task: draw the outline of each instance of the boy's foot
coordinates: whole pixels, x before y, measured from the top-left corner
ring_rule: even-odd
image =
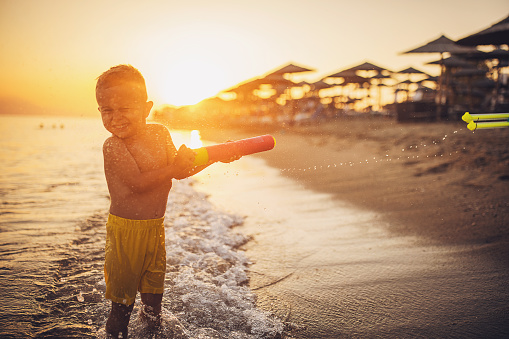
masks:
[[[126,339],[128,334],[128,327],[130,316],[132,312],[134,304],[129,305],[125,305],[113,302],[112,303],[112,308],[106,324],[106,338],[119,338]]]
[[[142,304],[140,310],[139,314],[139,318],[142,323],[149,328],[155,328],[161,325],[161,317],[160,312],[156,314],[151,306],[146,305]]]

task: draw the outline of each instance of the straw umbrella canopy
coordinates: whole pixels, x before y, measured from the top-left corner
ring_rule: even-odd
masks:
[[[475,48],[471,47],[459,46],[456,42],[443,35],[438,38],[423,45],[405,52],[402,54],[417,53],[441,53],[439,54],[448,53],[465,53],[476,50]]]
[[[385,75],[380,73],[370,78],[371,79],[388,79],[392,77],[389,75]]]
[[[444,59],[443,59],[430,62],[426,63],[429,65],[442,65],[446,67],[455,68],[459,68],[461,67],[466,68],[470,68],[476,66],[462,58],[453,55],[449,57]]]
[[[371,79],[360,76],[355,73],[355,70],[349,69],[348,69],[332,74],[328,76],[324,77],[324,79],[329,78],[343,78],[343,82],[338,86],[344,86],[349,84],[353,84],[358,85],[354,87],[358,88],[363,87],[364,83],[370,85],[370,80]]]
[[[283,93],[287,89],[291,87],[296,86],[296,82],[284,82],[284,80],[291,81],[283,77],[288,74],[304,73],[309,72],[313,72],[316,70],[309,68],[305,67],[296,65],[292,63],[290,63],[277,69],[268,74],[263,78],[268,78],[273,77],[275,83],[270,84],[275,88],[278,93]],[[290,99],[291,97],[291,93],[289,90],[287,94]]]
[[[418,81],[415,82],[417,83],[421,83],[426,81],[430,82],[434,82],[437,83],[439,79],[438,78],[437,76],[430,76],[428,77]]]
[[[396,72],[396,74],[399,74],[408,75],[408,79],[410,79],[410,77],[412,74],[417,75],[422,75],[428,77],[430,76],[426,73],[413,67],[409,67],[400,71]]]
[[[345,70],[343,71],[347,72],[366,71],[376,71],[379,73],[386,70],[385,68],[378,66],[369,62],[365,62],[363,63]]]
[[[310,72],[314,72],[315,70],[313,69],[300,66],[290,63],[268,74],[270,75],[274,75],[279,74],[279,75],[290,74],[299,73]]]
[[[390,76],[381,74],[384,71],[390,71],[387,69],[366,61],[366,62],[362,63],[358,65],[347,69],[340,73],[346,74],[345,81],[346,84],[348,80],[351,83],[355,82],[362,86],[366,83],[372,86],[371,79],[379,80],[377,86],[382,83],[382,79],[386,78],[390,78]],[[374,71],[377,73],[371,77],[370,76],[368,82],[361,78],[358,78],[357,71]],[[380,98],[380,87],[377,87],[378,91]],[[350,75],[351,72],[354,75]]]
[[[419,74],[428,75],[428,74],[424,72],[412,67],[409,67],[405,69],[397,72],[399,74]]]
[[[344,80],[343,84],[360,84],[358,85],[370,84],[369,78],[367,78],[357,75],[349,75],[351,76],[346,76],[342,77]]]
[[[260,84],[271,85],[276,92],[278,96],[285,92],[287,90],[291,88],[299,85],[290,80],[283,77],[283,74],[272,73],[258,80]]]
[[[313,90],[319,90],[334,87],[334,85],[329,84],[323,81],[324,80],[320,80],[310,84]]]
[[[506,18],[500,21],[485,29],[461,39],[456,42],[460,45],[470,46],[485,45],[509,45],[509,15]]]
[[[260,78],[256,78],[240,84],[232,88],[222,91],[226,93],[229,93],[227,92],[236,93],[240,100],[253,99],[253,91],[259,89],[261,85],[270,85],[277,90],[282,88],[286,89],[296,85],[295,83],[283,77],[282,74],[271,74]]]
[[[265,84],[274,86],[279,85],[283,85],[289,87],[293,87],[291,86],[299,85],[292,81],[285,78],[284,78],[282,74],[274,73],[272,73],[264,77],[258,79],[253,82],[255,82],[261,85]]]
[[[254,90],[259,88],[260,84],[257,79],[251,81],[243,83],[233,88],[228,89],[223,91],[223,92],[227,93],[231,92],[237,94],[237,98],[241,100],[251,99],[252,93]]]
[[[419,47],[403,52],[403,54],[418,53],[440,53],[440,60],[442,61],[445,53],[468,53],[477,49],[470,47],[461,46],[457,44],[452,40],[443,35],[438,38],[427,43]],[[442,102],[444,98],[443,81],[443,74],[444,70],[443,64],[441,61],[440,66],[441,66],[439,82],[438,99],[437,119],[440,120],[441,116],[441,108]]]
[[[509,66],[509,51],[502,49],[496,49],[489,52],[477,51],[479,52],[470,53],[462,55],[462,57],[468,60],[477,60],[475,61],[484,60],[498,60],[498,64],[492,67],[505,67]]]
[[[399,85],[406,85],[413,84],[414,82],[408,79],[403,81],[402,81],[396,84]]]
[[[326,78],[341,78],[349,76],[356,76],[355,71],[353,71],[349,69],[345,70],[343,70],[339,72],[335,73],[332,74],[325,77]]]

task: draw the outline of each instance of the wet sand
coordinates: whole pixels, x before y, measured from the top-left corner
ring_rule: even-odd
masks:
[[[219,141],[272,133],[277,141],[276,149],[258,155],[267,161],[269,165],[280,169],[283,175],[298,181],[308,188],[316,191],[330,193],[336,198],[381,213],[391,221],[390,231],[405,235],[419,236],[426,244],[478,245],[479,251],[491,252],[496,260],[509,263],[509,129],[500,129],[469,131],[463,123],[403,124],[383,118],[359,118],[315,125],[286,128],[262,127],[245,129],[201,130],[202,138]]]
[[[260,305],[288,321],[290,334],[297,338],[365,337],[370,336],[401,337],[438,336],[498,337],[509,334],[507,318],[509,295],[507,286],[509,177],[508,130],[485,130],[472,133],[461,124],[399,124],[381,118],[340,121],[320,126],[303,126],[286,129],[268,127],[245,129],[202,130],[202,138],[219,141],[269,133],[277,138],[277,149],[259,155],[270,165],[279,169],[278,173],[255,173],[254,176],[268,178],[280,174],[296,181],[298,188],[287,182],[261,182],[270,186],[264,191],[257,182],[238,205],[251,206],[243,231],[254,236],[246,248],[247,254],[255,259],[250,286],[258,292]],[[249,179],[240,174],[249,170],[244,167],[225,181],[244,186]],[[267,229],[266,220],[277,220]],[[265,195],[267,205],[259,204]],[[279,191],[286,197],[277,197]]]

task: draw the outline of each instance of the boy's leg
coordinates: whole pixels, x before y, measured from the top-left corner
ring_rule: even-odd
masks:
[[[145,322],[148,326],[152,327],[159,326],[161,321],[160,313],[161,311],[161,306],[163,294],[141,293],[142,306],[141,310],[140,315],[141,320]]]
[[[118,303],[112,302],[112,306],[110,314],[108,319],[106,325],[107,338],[119,338],[120,332],[122,335],[120,338],[127,338],[129,321],[134,305],[134,303],[130,305],[126,305]]]

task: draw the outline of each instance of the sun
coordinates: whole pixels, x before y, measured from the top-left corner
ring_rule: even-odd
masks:
[[[159,104],[168,104],[179,106],[196,104],[202,100],[216,95],[221,91],[233,85],[241,80],[235,72],[235,64],[242,60],[239,54],[239,40],[243,39],[237,32],[212,25],[194,25],[179,28],[179,34],[168,40],[155,40],[151,45],[155,47],[152,54],[143,58],[144,64],[143,73],[147,81],[147,87]]]
[[[215,95],[224,88],[222,82],[217,80],[224,78],[227,71],[223,66],[201,55],[190,55],[190,56],[176,60],[160,74],[154,81],[154,94],[160,99],[162,104],[171,104],[177,106],[188,105],[192,105],[197,103],[204,99]]]

